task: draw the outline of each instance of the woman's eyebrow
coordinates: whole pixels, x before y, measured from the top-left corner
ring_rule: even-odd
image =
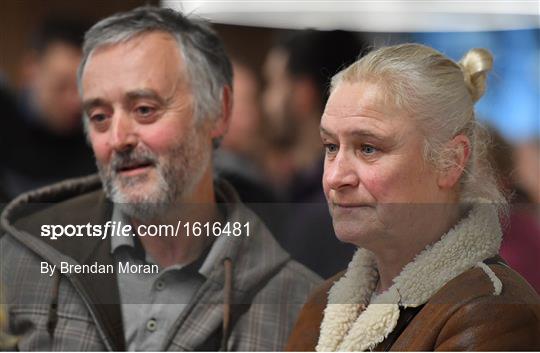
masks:
[[[336,135],[326,129],[321,125],[320,127],[320,131],[321,135],[326,135],[330,137],[335,138],[336,136]]]
[[[345,134],[352,137],[363,138],[370,138],[379,140],[383,140],[387,137],[380,134],[375,133],[372,131],[370,131],[362,129],[358,129],[358,130],[349,131],[345,132]]]
[[[387,137],[380,134],[374,133],[373,131],[362,129],[355,129],[353,130],[344,132],[344,135],[357,138],[370,138],[378,140],[383,140]],[[322,126],[320,126],[320,131],[321,135],[326,135],[332,138],[336,138],[336,135],[328,130]]]

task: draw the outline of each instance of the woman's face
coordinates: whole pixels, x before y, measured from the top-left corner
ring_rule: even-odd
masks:
[[[429,213],[437,203],[442,203],[445,198],[437,183],[437,170],[423,159],[424,138],[419,128],[412,118],[390,104],[384,102],[382,92],[383,87],[369,82],[351,83],[341,83],[331,94],[321,120],[321,136],[326,150],[323,186],[333,220],[335,231],[339,239],[359,246],[373,249],[384,244],[384,240],[394,240],[398,234],[403,239],[404,232],[414,235],[414,231],[429,227]]]

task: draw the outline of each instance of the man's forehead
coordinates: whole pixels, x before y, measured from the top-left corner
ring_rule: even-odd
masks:
[[[159,30],[152,30],[150,31],[144,31],[134,34],[130,36],[126,39],[115,43],[111,43],[111,45],[123,45],[128,48],[131,47],[148,47],[167,48],[172,47],[176,50],[179,49],[179,44],[175,37],[171,34],[167,32]]]
[[[125,42],[101,46],[91,53],[85,66],[82,76],[83,95],[87,95],[88,91],[117,88],[121,87],[123,91],[145,88],[153,89],[159,92],[167,86],[176,86],[187,82],[187,77],[181,54],[174,38],[169,34],[162,32],[149,32],[133,38]]]
[[[173,63],[177,68],[179,64],[183,66],[183,59],[180,50],[179,45],[173,36],[163,31],[153,31],[151,32],[143,32],[123,41],[115,43],[107,43],[100,45],[93,50],[88,57],[83,74],[87,71],[89,67],[94,66],[96,62],[101,63],[106,62],[112,59],[116,60],[120,59],[121,66],[127,69],[132,65],[140,63],[140,61],[151,62],[161,65],[145,67],[149,70],[160,68],[164,65],[169,66]],[[103,68],[110,67],[106,64]]]

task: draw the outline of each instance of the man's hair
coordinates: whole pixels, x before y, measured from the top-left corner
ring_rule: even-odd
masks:
[[[34,50],[38,55],[42,55],[48,49],[51,44],[60,43],[66,44],[77,48],[81,48],[85,32],[90,27],[85,23],[69,19],[57,17],[46,19],[32,35],[30,39],[30,48]]]
[[[311,78],[316,86],[320,99],[322,109],[326,103],[329,95],[329,84],[331,79],[335,74],[356,61],[367,48],[367,44],[356,34],[351,32],[340,30],[327,31],[309,30],[295,31],[284,37],[276,47],[284,50],[287,56],[287,73],[293,77],[307,77]]]
[[[81,81],[85,66],[92,52],[100,47],[126,42],[140,35],[156,31],[170,34],[176,41],[185,64],[187,76],[195,97],[194,110],[195,117],[200,121],[205,118],[217,118],[221,111],[222,94],[223,88],[228,85],[232,91],[232,79],[233,75],[232,66],[221,41],[207,23],[201,20],[188,18],[182,14],[171,9],[146,6],[113,15],[100,21],[91,28],[84,37],[83,56],[78,73],[78,80],[79,90],[82,94]]]

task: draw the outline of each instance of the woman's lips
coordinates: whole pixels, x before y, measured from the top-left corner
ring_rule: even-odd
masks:
[[[365,203],[332,203],[332,215],[335,216],[353,214],[371,209],[373,208],[373,205],[372,205]]]
[[[373,207],[373,205],[365,203],[338,203],[334,202],[333,205],[334,207],[345,208],[345,209],[350,208],[358,208],[369,207]]]

